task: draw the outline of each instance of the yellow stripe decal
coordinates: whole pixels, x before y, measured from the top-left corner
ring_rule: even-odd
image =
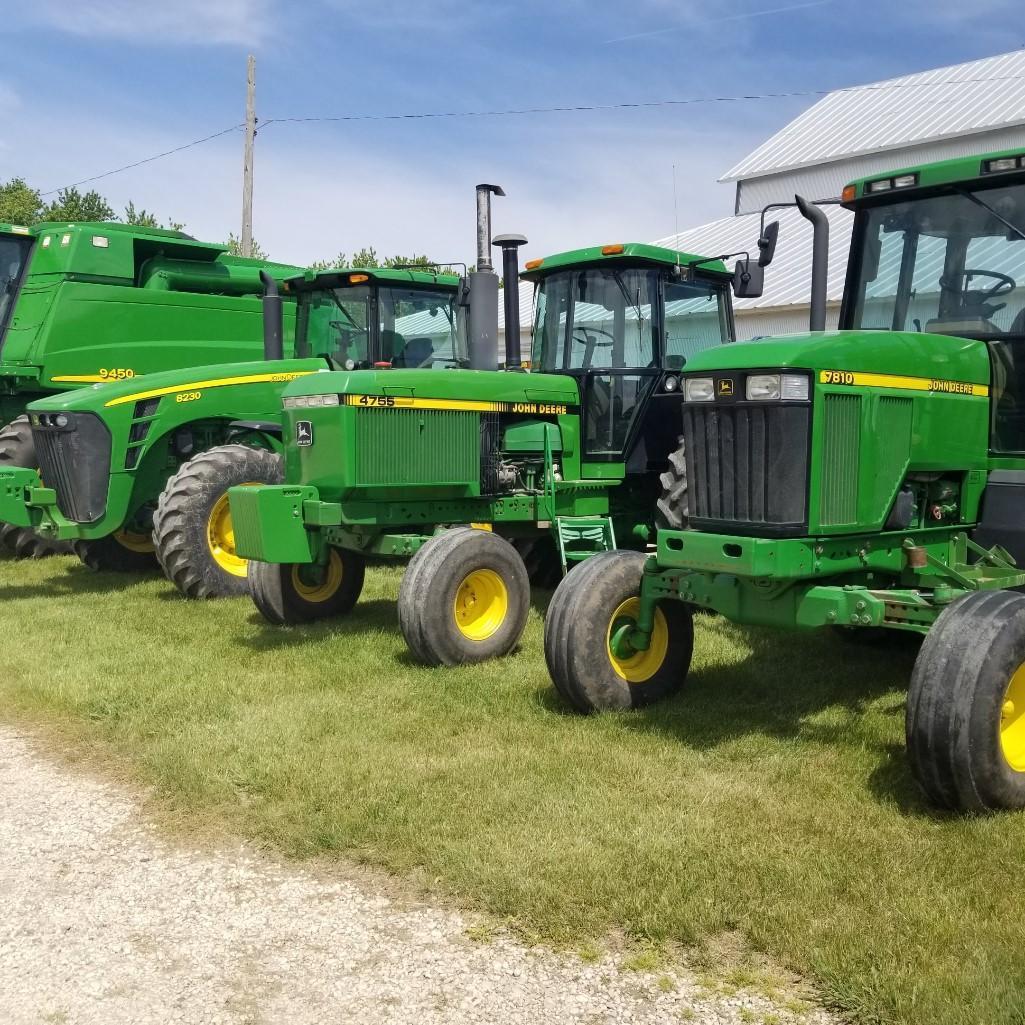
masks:
[[[450,410],[558,415],[566,415],[571,407],[561,403],[520,402],[419,398],[405,396],[351,394],[342,396],[342,404],[349,406],[383,409],[387,408],[400,409]]]
[[[878,388],[910,390],[984,397],[989,396],[989,386],[949,380],[833,370],[822,370],[820,374],[820,383],[834,385],[874,387]]]
[[[99,375],[65,375],[63,376],[55,376],[50,379],[54,382],[83,383],[99,383],[112,381],[113,379],[106,377],[102,377]]]
[[[105,405],[110,407],[176,393],[232,386],[265,383],[285,383],[315,372],[316,371],[300,371],[302,372],[268,373],[184,383],[175,386],[153,389],[119,397],[108,401]]]

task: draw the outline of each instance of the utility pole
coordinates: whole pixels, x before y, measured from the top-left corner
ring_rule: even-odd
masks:
[[[251,54],[248,56],[245,136],[244,153],[241,252],[244,257],[250,257],[252,253],[253,163],[256,129],[255,96],[255,56]]]

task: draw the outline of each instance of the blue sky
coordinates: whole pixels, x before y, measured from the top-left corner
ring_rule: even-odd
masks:
[[[619,103],[837,88],[1004,52],[1025,45],[1025,20],[1019,0],[858,1],[740,0],[718,6],[686,0],[492,0],[392,0],[277,2],[270,0],[25,0],[0,2],[0,180],[19,174],[43,189],[55,188],[190,141],[243,120],[245,53],[257,54],[257,106],[260,119]],[[472,187],[478,180],[499,182],[509,195],[496,205],[496,231],[520,231],[532,241],[525,257],[606,240],[649,239],[673,232],[672,166],[676,163],[680,228],[730,213],[733,187],[715,182],[731,165],[811,103],[815,97],[497,118],[267,124],[256,141],[255,237],[277,258],[302,262],[373,244],[381,253],[425,251],[437,259],[468,260],[473,254]],[[242,135],[234,134],[94,184],[120,206],[129,198],[164,217],[182,220],[197,237],[218,239],[239,228]]]

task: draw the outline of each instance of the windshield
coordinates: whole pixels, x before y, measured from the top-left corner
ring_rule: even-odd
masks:
[[[341,367],[365,368],[377,363],[387,363],[395,367],[425,367],[463,365],[467,363],[465,347],[456,328],[455,290],[438,289],[360,286],[300,292],[298,299],[296,335],[296,351],[299,356],[326,356]]]
[[[664,366],[680,368],[693,353],[729,340],[729,323],[723,290],[711,284],[675,281],[659,270],[608,268],[554,272],[543,279],[538,288],[532,346],[532,366],[547,372],[590,369],[646,368]],[[664,319],[659,313],[660,287],[665,301]],[[663,344],[659,345],[659,330],[664,332]]]
[[[1025,183],[1003,187],[959,189],[955,193],[870,208],[859,215],[860,263],[852,269],[853,305],[850,328],[921,331],[987,339],[1025,334]]]
[[[13,313],[17,295],[24,273],[32,243],[32,238],[25,236],[0,235],[0,343]]]

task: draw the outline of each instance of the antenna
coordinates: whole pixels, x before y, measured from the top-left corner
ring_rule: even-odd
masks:
[[[674,228],[675,234],[674,241],[674,245],[677,255],[677,267],[680,263],[679,248],[679,231],[678,208],[677,192],[676,173],[676,165],[674,161],[672,165],[673,197],[674,203]]]

